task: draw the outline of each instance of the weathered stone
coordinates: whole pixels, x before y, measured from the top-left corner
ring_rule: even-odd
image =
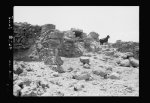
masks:
[[[80,62],[84,64],[82,65],[86,64],[89,64],[90,62],[89,57],[80,57]]]
[[[116,52],[114,55],[115,57],[119,57],[124,59],[128,59],[129,57],[133,57],[135,55],[131,52],[122,53],[120,52]]]
[[[54,67],[51,69],[59,73],[65,73],[65,70],[60,66],[56,66],[58,67]]]
[[[45,92],[47,93],[44,93],[40,96],[51,96],[53,95],[49,92]]]
[[[73,78],[79,80],[89,80],[91,76],[90,75],[89,73],[79,73],[81,74],[77,74],[73,75]]]
[[[72,31],[78,31],[83,32],[83,30],[82,29],[74,28],[69,29]]]
[[[124,59],[126,60],[122,60],[120,63],[120,66],[129,67],[130,67],[130,61],[128,59]]]
[[[19,92],[21,91],[21,87],[17,86],[19,85],[14,85],[13,88],[13,95],[15,96],[19,96]]]
[[[74,91],[81,91],[84,87],[84,85],[82,84],[78,84],[80,83],[74,85]]]
[[[94,59],[98,59],[98,57],[94,57]]]
[[[90,69],[90,66],[87,64],[86,64],[82,66],[84,67],[82,68],[89,69]]]
[[[130,57],[129,60],[132,66],[135,67],[139,67],[139,60],[137,60],[132,57]]]
[[[131,52],[127,52],[125,53],[127,57],[127,58],[132,57],[135,55]]]
[[[36,44],[38,45],[32,45],[30,48],[28,52],[29,52],[28,58],[31,58],[31,60],[37,60],[38,62],[39,58],[38,50],[41,50],[42,48],[43,47],[39,44],[40,45]]]
[[[108,74],[104,71],[99,69],[94,69],[92,72],[95,74],[105,78],[107,75]]]
[[[127,55],[126,54],[121,54],[120,57],[124,58],[122,59],[127,59]]]
[[[114,56],[114,51],[107,51],[106,50],[105,55],[110,56]]]
[[[19,85],[24,82],[21,80],[17,80],[13,82],[14,84]]]
[[[74,28],[71,28],[71,31],[74,32],[74,33],[76,40],[83,41],[83,39],[87,37],[86,33],[83,32],[83,30]]]
[[[120,75],[118,73],[114,72],[112,72],[108,77],[111,79],[120,79]]]
[[[98,41],[99,35],[98,33],[94,32],[90,32],[88,35],[88,36],[97,41]]]
[[[22,82],[18,84],[19,87],[23,89],[25,87],[24,82]]]
[[[78,57],[82,55],[82,51],[78,49],[79,48],[75,46],[75,43],[76,42],[67,40],[65,41],[64,42],[59,50],[59,55],[65,57]]]
[[[84,35],[86,34],[82,33],[84,32],[76,29],[70,29],[72,30],[64,31],[63,42],[59,49],[59,55],[65,57],[78,57],[84,54],[82,53],[85,51],[84,48],[83,41],[85,40],[83,40],[85,36]]]
[[[108,71],[112,71],[114,69],[110,66],[106,66],[106,70]]]
[[[64,36],[63,32],[60,31],[55,29],[51,29],[54,27],[51,28],[51,25],[45,25],[43,28],[40,36],[36,41],[35,45],[33,47],[34,49],[28,54],[33,54],[33,56],[37,55],[38,58],[46,63],[46,64],[51,65],[51,63],[54,64],[54,62],[56,63],[58,62],[54,61],[55,60],[57,60],[52,58],[52,57],[59,56],[58,53],[58,47],[59,49],[63,41],[63,36]],[[51,61],[53,62],[49,62],[50,61]],[[52,60],[50,60],[51,58]],[[33,53],[34,52],[36,53]]]
[[[39,95],[33,91],[29,92],[31,93],[22,94],[24,95],[21,95],[27,97],[25,96],[29,97],[27,96],[31,97],[35,97]]]
[[[43,33],[49,30],[57,28],[56,27],[56,26],[52,24],[44,24],[46,25],[42,25],[42,29],[41,32]]]
[[[46,36],[48,37],[44,39],[47,41],[47,40],[50,41],[48,40],[53,40],[57,42],[57,43],[61,42],[62,39],[63,41],[64,33],[58,30],[53,30],[55,31],[50,32],[50,34]]]
[[[14,74],[13,75],[13,81],[16,81],[18,79],[18,75]]]
[[[14,68],[13,72],[18,75],[22,73],[23,73],[23,69],[19,67],[18,68]]]
[[[56,55],[57,56],[50,56],[45,58],[44,63],[47,65],[56,65],[60,66],[64,63],[60,57]]]
[[[59,57],[56,57],[56,62],[58,66],[64,65],[62,64],[64,63],[63,60],[60,58],[62,57],[57,56]]]
[[[25,69],[29,72],[33,71],[33,69],[29,67]]]
[[[29,71],[27,72],[32,71],[33,71],[32,67],[31,69],[30,66],[23,62],[22,62],[18,64],[18,67],[22,68],[24,70]]]
[[[27,86],[25,87],[21,90],[21,96],[37,96],[37,91],[34,91],[37,89],[35,88],[32,89],[32,87]]]
[[[75,38],[75,32],[71,31],[67,31],[65,32],[64,33],[64,39],[70,40]]]
[[[70,72],[74,70],[71,66],[70,68],[67,69],[68,72]]]
[[[99,51],[100,49],[100,47],[99,42],[98,42],[91,38],[86,38],[84,41],[84,45],[86,50],[89,52],[93,52],[94,53]]]
[[[92,41],[91,46],[92,52],[98,52],[100,48],[99,42],[97,41]]]
[[[117,52],[114,54],[114,57],[121,57],[119,58],[127,59],[127,55],[125,53]]]
[[[33,82],[29,80],[27,80],[23,82],[23,85],[30,86],[30,84]]]
[[[39,84],[42,88],[46,89],[44,88],[49,88],[49,86],[48,82],[44,81],[45,80],[40,80]]]
[[[84,42],[75,42],[75,48],[80,49],[78,50],[79,52],[77,53],[80,53],[80,56],[84,55],[82,54],[86,52],[86,49],[84,47]]]
[[[115,61],[117,64],[121,64],[119,63],[124,59],[122,58],[119,58],[115,59]]]
[[[101,71],[102,70],[94,69],[92,72],[97,75],[99,75]]]
[[[58,48],[59,44],[60,46],[60,40],[58,39],[53,38],[55,39],[50,39],[45,42],[47,42],[47,46],[44,47],[48,48]]]
[[[59,77],[59,76],[58,72],[55,72],[51,75],[54,77]]]

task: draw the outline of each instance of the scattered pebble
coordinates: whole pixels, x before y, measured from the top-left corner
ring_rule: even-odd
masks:
[[[81,91],[84,87],[84,85],[82,84],[75,84],[74,87],[74,91]]]
[[[118,73],[114,72],[110,74],[109,77],[111,79],[120,79],[120,77]]]
[[[68,72],[70,72],[74,70],[71,66],[68,70]]]
[[[94,54],[92,53],[84,54],[84,56],[77,58],[68,58],[62,57],[63,62],[62,66],[58,65],[45,65],[43,61],[41,62],[35,62],[37,61],[32,62],[14,61],[13,70],[13,95],[16,96],[46,96],[44,97],[51,96],[138,96],[139,94],[139,87],[138,82],[139,84],[138,75],[139,69],[135,69],[140,67],[139,66],[139,61],[133,58],[133,57],[132,53],[123,53],[115,52],[110,49],[107,47],[103,48],[102,46],[101,49],[100,54],[96,53]],[[127,84],[136,85],[131,87],[130,86],[126,87],[122,86],[125,85]],[[129,83],[127,82],[132,81]]]
[[[90,66],[87,64],[86,64],[82,66],[84,67],[82,68],[89,69],[90,69]]]
[[[89,57],[80,57],[80,62],[84,64],[82,65],[87,64],[89,65],[90,62]]]

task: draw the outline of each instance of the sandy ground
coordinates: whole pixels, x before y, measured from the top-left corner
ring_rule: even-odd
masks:
[[[23,71],[22,73],[18,75],[14,73],[13,76],[13,83],[14,85],[13,90],[13,94],[16,96],[139,96],[139,68],[131,67],[126,67],[120,66],[116,63],[115,58],[111,57],[112,56],[107,56],[104,54],[90,53],[86,53],[88,54],[83,54],[88,57],[90,61],[89,65],[83,65],[80,61],[80,57],[78,58],[69,58],[61,57],[61,59],[65,62],[62,66],[61,71],[56,71],[54,66],[45,65],[43,62],[35,62],[37,61],[32,62],[14,61],[14,69],[20,67],[18,66],[22,66]],[[101,71],[105,72],[109,74],[116,73],[114,78],[109,78],[111,77],[105,78],[102,72],[102,74],[98,73]],[[95,72],[92,71],[97,71]]]

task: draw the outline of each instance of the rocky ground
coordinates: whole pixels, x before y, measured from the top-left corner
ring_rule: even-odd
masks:
[[[69,58],[61,57],[61,58],[64,62],[62,66],[58,67],[54,65],[45,65],[44,62],[34,61],[27,62],[23,61],[13,61],[13,92],[14,96],[139,96],[139,61],[135,59],[132,57],[132,53],[121,53],[117,52],[114,48],[109,48],[103,47],[102,50],[96,53],[85,53],[82,57],[74,58]]]

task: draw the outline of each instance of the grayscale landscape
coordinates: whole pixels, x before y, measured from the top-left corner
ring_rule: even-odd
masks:
[[[40,26],[36,25],[32,25],[28,23],[18,23],[14,22],[13,51],[13,95],[21,97],[28,96],[28,97],[33,96],[43,97],[52,96],[139,96],[139,43],[130,41],[128,42],[118,40],[114,43],[109,42],[109,38],[99,38],[99,34],[96,32],[85,33],[82,29],[71,28],[70,30],[62,31],[56,29],[57,25],[51,24],[47,24]]]
[[[139,97],[139,27],[139,6],[14,6],[13,9],[13,27],[9,26],[13,29],[13,33],[9,35],[9,48],[12,52],[13,61],[9,61],[13,68],[9,70],[10,78],[13,83],[13,95],[17,97],[48,97],[59,96],[63,97],[72,96],[97,96],[102,97],[115,96],[119,97],[122,96],[129,97],[127,96]]]

